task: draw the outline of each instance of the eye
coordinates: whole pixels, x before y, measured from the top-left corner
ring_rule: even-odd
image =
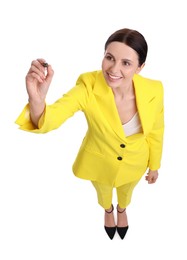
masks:
[[[123,61],[123,65],[126,66],[130,66],[131,65],[130,62],[126,61]]]
[[[113,61],[115,59],[110,55],[106,55],[105,58],[109,61]]]

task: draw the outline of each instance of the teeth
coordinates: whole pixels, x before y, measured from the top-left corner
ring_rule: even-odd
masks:
[[[108,75],[113,79],[119,79],[122,78],[118,76],[114,76],[110,74]]]

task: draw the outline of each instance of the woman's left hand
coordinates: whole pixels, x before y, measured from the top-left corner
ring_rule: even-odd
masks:
[[[155,183],[158,177],[158,171],[156,170],[150,170],[149,168],[149,170],[146,177],[145,178],[148,182],[148,184],[152,184]]]

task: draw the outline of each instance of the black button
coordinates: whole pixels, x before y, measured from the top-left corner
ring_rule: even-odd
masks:
[[[118,160],[122,160],[122,157],[118,156],[120,157],[117,157]]]
[[[120,144],[121,149],[122,148],[125,148],[125,144]]]

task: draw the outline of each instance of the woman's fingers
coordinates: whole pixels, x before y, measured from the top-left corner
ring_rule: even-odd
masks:
[[[47,63],[46,62],[46,60],[42,58],[40,58],[35,61],[37,61],[41,64]]]
[[[145,179],[147,180],[149,184],[155,183],[158,177],[159,176],[152,176],[148,174]]]
[[[37,80],[41,83],[43,83],[46,78],[46,68],[41,64],[46,63],[44,59],[39,59],[37,60],[32,61],[31,66],[26,77],[27,79],[32,80],[32,78]]]
[[[44,79],[44,78],[38,75],[38,73],[32,72],[33,71],[29,72],[26,76],[26,80],[28,80],[32,82],[34,81],[32,80],[36,80],[40,83],[43,83]]]

